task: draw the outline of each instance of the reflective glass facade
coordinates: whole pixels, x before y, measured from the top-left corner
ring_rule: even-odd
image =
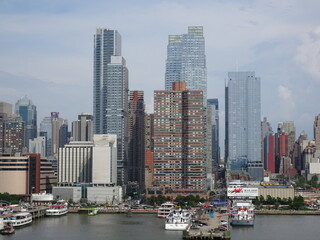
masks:
[[[106,85],[107,73],[107,69],[108,65],[111,61],[111,56],[121,56],[121,36],[118,31],[109,29],[99,28],[94,36],[94,73],[93,90],[94,94],[93,104],[94,126],[94,134],[101,134],[105,133],[103,130],[103,122],[104,110],[103,112],[105,102],[103,96],[104,86]]]
[[[246,158],[248,162],[261,162],[261,127],[260,78],[256,77],[254,72],[229,72],[227,81],[226,92],[226,156],[229,166],[234,165],[230,162]]]
[[[117,134],[117,157],[118,181],[125,182],[127,181],[128,140],[128,72],[125,59],[121,55],[121,37],[117,30],[103,29],[98,29],[94,38],[94,103],[93,107],[94,119],[94,134]]]
[[[19,99],[16,104],[15,107],[15,113],[20,115],[22,118],[23,122],[25,122],[25,146],[29,148],[29,139],[32,140],[37,137],[37,112],[35,104],[34,106],[31,100],[26,97],[22,97],[24,98]]]
[[[185,81],[187,84],[187,89],[194,90],[202,90],[204,97],[204,104],[206,104],[207,80],[206,60],[205,51],[205,40],[203,36],[203,26],[188,26],[188,34],[176,35],[169,35],[169,42],[167,48],[166,73],[165,74],[165,90],[172,90],[172,83],[174,82]]]
[[[211,110],[211,115],[212,113],[211,122],[212,126],[211,127],[212,134],[211,137],[212,141],[211,139],[212,146],[211,144],[212,154],[212,166],[215,168],[217,168],[219,164],[220,155],[219,140],[219,102],[217,98],[213,99],[208,99],[207,101],[207,105],[208,109],[210,106]]]

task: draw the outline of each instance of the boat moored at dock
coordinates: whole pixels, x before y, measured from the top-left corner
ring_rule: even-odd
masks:
[[[3,222],[4,224],[11,223],[13,227],[17,227],[24,226],[24,225],[32,223],[32,214],[31,214],[27,212],[20,212],[22,213],[17,213],[3,219]]]
[[[59,216],[64,215],[68,213],[68,209],[66,205],[51,205],[49,209],[46,210],[46,215],[49,216]]]
[[[190,212],[179,209],[180,210],[173,210],[168,214],[166,218],[165,229],[168,230],[178,230],[182,231],[187,229],[190,225],[191,223],[191,219],[192,215]]]
[[[231,212],[231,224],[234,226],[253,226],[254,224],[255,215],[254,212],[254,206],[251,200],[235,200],[232,205]]]
[[[167,202],[162,204],[161,204],[160,208],[159,206],[157,217],[162,218],[166,218],[169,213],[170,213],[173,208],[174,210],[174,204],[171,202]]]

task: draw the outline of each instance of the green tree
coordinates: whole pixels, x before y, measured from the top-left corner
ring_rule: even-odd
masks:
[[[301,196],[297,196],[299,197],[294,197],[293,201],[291,205],[291,208],[297,210],[298,210],[304,207],[305,206],[304,202],[304,198]]]

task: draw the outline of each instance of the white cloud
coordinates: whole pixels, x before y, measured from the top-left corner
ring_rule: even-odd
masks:
[[[300,67],[306,72],[312,76],[315,80],[320,81],[320,27],[316,28],[312,33],[306,34],[303,38],[301,45],[297,47],[297,53],[295,57],[295,60]]]
[[[295,113],[295,109],[296,105],[291,91],[288,87],[280,85],[278,87],[279,105],[278,105],[280,109],[279,113],[282,119],[286,120],[290,120],[294,118],[293,117]]]

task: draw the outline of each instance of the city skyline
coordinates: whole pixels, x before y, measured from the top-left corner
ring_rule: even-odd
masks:
[[[309,139],[313,138],[313,127],[314,117],[320,112],[309,103],[318,101],[317,91],[319,84],[318,60],[315,49],[320,48],[320,34],[317,15],[320,3],[310,1],[302,3],[298,1],[284,2],[273,1],[266,3],[262,1],[222,2],[182,3],[178,1],[166,2],[161,1],[136,3],[125,1],[121,3],[109,3],[108,7],[102,3],[94,2],[89,5],[84,2],[77,4],[57,2],[44,5],[38,4],[34,1],[27,3],[14,1],[1,3],[0,17],[2,21],[0,71],[2,101],[14,104],[23,94],[32,99],[38,110],[38,123],[53,111],[60,112],[62,117],[72,121],[82,112],[92,112],[92,85],[93,68],[92,63],[92,37],[97,27],[108,27],[121,31],[123,52],[130,70],[130,90],[143,90],[145,94],[147,112],[152,112],[152,94],[154,89],[163,89],[165,78],[165,65],[167,40],[169,35],[184,32],[187,26],[203,25],[206,42],[206,52],[208,75],[208,98],[218,98],[221,106],[225,106],[223,86],[228,72],[234,70],[238,66],[239,71],[254,71],[263,79],[261,83],[262,97],[262,117],[266,115],[274,130],[278,122],[295,121],[298,136],[303,129],[308,135]],[[224,109],[220,108],[220,123],[224,123]],[[232,16],[227,19],[223,16]]]

